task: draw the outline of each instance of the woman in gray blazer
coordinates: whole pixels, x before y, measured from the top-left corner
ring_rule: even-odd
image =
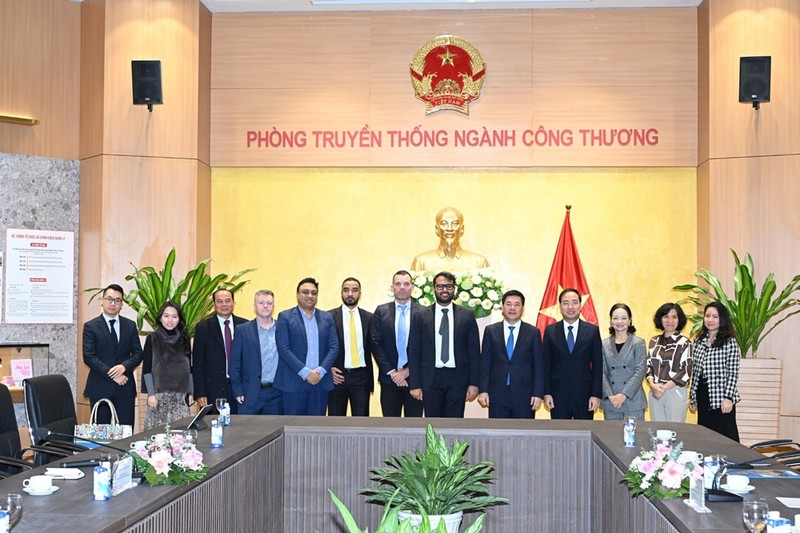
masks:
[[[646,370],[646,357],[644,340],[634,335],[636,330],[632,323],[632,314],[629,306],[623,303],[617,303],[612,306],[610,312],[611,325],[609,329],[611,336],[603,340],[603,394],[601,405],[606,420],[620,420],[626,417],[633,417],[639,420],[644,420],[644,413],[647,403],[642,384]]]

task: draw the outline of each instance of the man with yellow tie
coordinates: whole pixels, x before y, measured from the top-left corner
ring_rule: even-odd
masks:
[[[369,347],[369,327],[373,314],[358,307],[361,291],[360,281],[353,277],[348,277],[342,282],[341,293],[342,305],[329,311],[333,319],[338,339],[338,354],[332,368],[334,387],[329,393],[328,402],[328,416],[346,416],[349,401],[352,416],[369,416],[370,396],[374,389],[372,357]]]

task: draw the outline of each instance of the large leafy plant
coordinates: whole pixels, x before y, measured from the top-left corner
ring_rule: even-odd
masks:
[[[719,279],[705,268],[695,273],[698,278],[705,282],[708,286],[689,284],[672,287],[678,291],[690,291],[695,294],[684,299],[678,303],[690,302],[697,307],[697,312],[688,318],[694,323],[692,333],[699,331],[703,323],[703,310],[709,302],[718,301],[728,309],[743,359],[752,351],[752,357],[756,358],[760,343],[781,323],[792,316],[800,313],[800,300],[791,296],[800,291],[800,274],[796,275],[786,287],[776,296],[777,286],[772,272],[767,276],[759,292],[754,279],[755,271],[752,259],[748,252],[742,262],[735,251],[731,250],[735,262],[734,279],[734,292],[732,297],[726,294]]]
[[[470,464],[463,459],[469,446],[468,442],[455,440],[450,448],[443,437],[437,434],[429,423],[426,432],[426,450],[392,456],[385,461],[388,466],[371,468],[371,479],[379,483],[378,487],[367,487],[363,491],[369,501],[389,505],[392,501],[399,509],[426,515],[439,515],[452,514],[461,511],[482,511],[492,506],[507,502],[507,498],[490,495],[487,488],[492,479],[493,464],[488,461]]]
[[[218,289],[225,289],[234,294],[249,281],[240,278],[255,269],[245,269],[231,276],[221,273],[213,277],[206,272],[210,259],[201,260],[196,266],[189,270],[183,279],[176,280],[173,274],[176,253],[174,247],[169,253],[162,268],[159,272],[153,266],[137,267],[131,263],[134,269],[133,273],[126,276],[126,280],[135,282],[137,288],[124,294],[124,300],[137,314],[136,320],[137,328],[142,335],[148,333],[143,328],[145,322],[153,330],[157,327],[158,311],[166,301],[172,300],[181,306],[189,336],[193,338],[196,325],[213,312],[212,293]],[[90,301],[102,295],[103,288],[90,288],[85,291],[94,293]]]

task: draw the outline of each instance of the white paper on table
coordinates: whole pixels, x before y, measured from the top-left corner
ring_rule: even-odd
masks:
[[[780,501],[784,506],[791,508],[800,508],[800,498],[792,497],[777,497],[776,499]]]
[[[129,456],[127,456],[116,462],[112,475],[111,486],[111,494],[114,496],[134,486],[132,482],[133,459]]]

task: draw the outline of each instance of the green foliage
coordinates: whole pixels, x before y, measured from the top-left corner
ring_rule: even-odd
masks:
[[[176,253],[174,247],[168,255],[162,269],[158,272],[154,267],[148,266],[139,268],[132,264],[134,272],[126,276],[126,280],[135,282],[137,288],[124,294],[124,300],[137,314],[136,323],[140,334],[145,335],[149,331],[142,329],[145,321],[153,331],[157,326],[158,311],[167,300],[172,300],[181,306],[189,336],[193,338],[196,325],[211,314],[213,310],[211,295],[216,289],[225,289],[235,293],[249,282],[241,277],[255,269],[245,269],[231,276],[223,273],[211,277],[206,271],[211,259],[202,260],[190,270],[183,279],[176,281],[173,274]],[[89,301],[102,296],[103,288],[90,288],[85,291],[94,293]]]
[[[754,276],[754,264],[748,252],[741,263],[735,250],[731,250],[735,263],[733,297],[729,297],[725,292],[719,279],[708,270],[702,269],[694,274],[708,285],[708,287],[691,284],[679,285],[672,288],[678,291],[689,291],[696,293],[677,303],[691,303],[697,307],[698,311],[688,318],[694,323],[692,333],[699,331],[703,323],[703,309],[709,302],[718,301],[728,309],[743,359],[752,351],[752,357],[756,358],[759,345],[769,333],[789,317],[800,313],[800,300],[791,297],[800,290],[800,274],[796,275],[786,287],[776,296],[777,286],[772,272],[765,278],[759,295]],[[774,319],[776,320],[767,330],[767,325]]]
[[[369,501],[388,505],[393,500],[401,509],[420,514],[433,515],[451,514],[461,511],[482,511],[492,506],[508,502],[506,498],[490,495],[486,486],[492,479],[491,474],[494,468],[491,462],[485,461],[470,465],[463,459],[470,443],[456,440],[450,449],[443,436],[437,434],[429,423],[426,433],[426,451],[415,451],[413,455],[405,453],[391,457],[386,460],[387,467],[371,468],[371,479],[379,483],[378,487],[367,487],[363,491]]]

